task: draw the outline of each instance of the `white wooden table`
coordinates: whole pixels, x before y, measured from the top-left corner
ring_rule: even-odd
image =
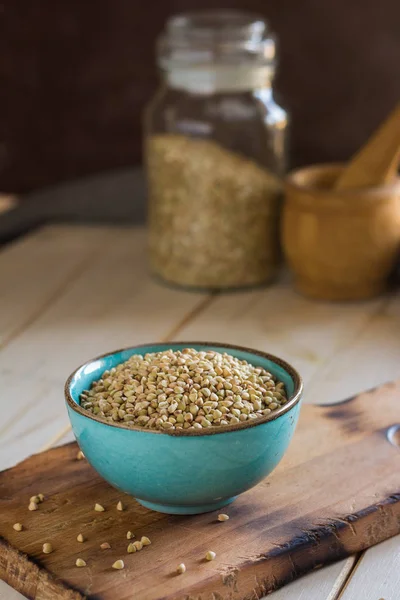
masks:
[[[296,294],[285,277],[274,286],[261,290],[225,295],[212,295],[184,292],[159,285],[149,276],[145,255],[145,231],[140,229],[67,226],[48,226],[7,246],[0,254],[0,371],[2,414],[0,425],[0,469],[9,467],[33,453],[72,440],[63,398],[63,383],[70,372],[85,360],[109,350],[144,342],[178,340],[207,340],[239,344],[272,352],[293,363],[305,380],[305,402],[333,403],[364,389],[400,377],[400,294],[393,294],[376,300],[354,304],[332,304],[309,301]],[[274,593],[272,600],[400,600],[400,535],[364,553],[315,572]],[[23,597],[0,581],[0,600],[13,600]]]

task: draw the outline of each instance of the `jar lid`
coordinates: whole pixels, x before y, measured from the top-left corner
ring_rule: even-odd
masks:
[[[182,14],[171,17],[167,22],[165,29],[158,42],[158,63],[161,68],[167,70],[192,66],[197,67],[216,65],[228,65],[268,66],[273,67],[275,63],[275,40],[269,29],[268,24],[263,17],[246,12],[217,10]]]

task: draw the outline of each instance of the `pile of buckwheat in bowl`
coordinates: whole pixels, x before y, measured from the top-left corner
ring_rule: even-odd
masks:
[[[146,429],[169,430],[187,429],[192,430],[233,425],[262,418],[281,407],[287,400],[284,384],[263,368],[256,366],[228,354],[209,350],[198,351],[192,348],[174,351],[170,349],[144,355],[136,354],[116,367],[104,372],[99,380],[93,382],[89,390],[85,390],[80,397],[80,405],[87,411],[106,421]]]

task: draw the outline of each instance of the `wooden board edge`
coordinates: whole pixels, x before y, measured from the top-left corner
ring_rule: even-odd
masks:
[[[66,586],[61,580],[57,579],[45,569],[39,566],[25,554],[12,547],[7,541],[0,537],[0,578],[17,591],[25,596],[30,600],[35,600],[39,598],[42,600],[54,600],[55,597],[59,600],[86,600],[86,596]]]
[[[231,569],[227,568],[224,573],[216,574],[200,584],[183,590],[179,595],[168,595],[159,600],[259,600],[297,579],[311,572],[362,551],[400,533],[400,492],[386,496],[387,498],[356,513],[340,518],[331,519],[309,531],[302,532],[288,544],[278,546],[271,552],[251,559],[237,567]]]
[[[192,587],[183,588],[179,595],[164,595],[161,600],[257,600],[296,579],[321,567],[350,556],[400,533],[400,490],[395,492],[388,491],[383,499],[356,512],[321,520],[310,530],[303,530],[304,524],[299,520],[297,524],[299,535],[293,538],[286,545],[276,546],[271,552],[251,557],[233,569],[228,566],[225,570]],[[63,600],[82,600],[86,597],[69,587],[61,580],[54,578],[47,570],[42,568],[24,554],[13,547],[4,539],[0,538],[0,577],[15,589],[33,600],[52,600],[56,598]],[[64,452],[73,453],[77,447],[75,441],[47,451],[43,454]],[[150,589],[148,598],[154,599]],[[27,457],[20,465],[29,462]],[[146,595],[140,600],[146,600]]]

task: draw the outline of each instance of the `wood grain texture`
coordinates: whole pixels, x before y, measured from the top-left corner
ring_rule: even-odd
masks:
[[[0,563],[2,572],[5,564],[8,570],[7,579],[8,583],[29,598],[37,598],[41,600],[54,600],[54,598],[61,600],[80,600],[84,598],[81,594],[70,589],[61,582],[57,580],[45,570],[39,567],[27,557],[16,550],[2,540],[0,540]]]
[[[126,511],[118,513],[115,507],[122,495],[102,481],[85,461],[76,461],[76,444],[67,445],[32,457],[11,470],[0,474],[0,491],[6,522],[0,524],[0,532],[5,544],[2,550],[3,578],[16,586],[15,565],[7,562],[9,546],[28,555],[34,562],[71,588],[96,599],[130,599],[133,593],[143,600],[194,598],[201,600],[258,598],[309,571],[375,544],[400,532],[400,453],[398,447],[387,442],[386,429],[399,419],[400,381],[361,395],[332,407],[304,406],[296,435],[287,455],[273,475],[239,498],[228,510],[231,519],[223,524],[216,522],[214,514],[185,517],[164,516],[146,509],[125,496]],[[126,532],[130,528],[137,536],[148,535],[153,544],[138,554],[126,555]],[[29,496],[40,491],[47,496],[36,512],[27,511]],[[125,559],[126,570],[116,573],[110,568],[116,558]],[[174,575],[176,565],[183,561],[188,568],[183,578]],[[203,557],[209,548],[217,553],[217,560],[208,564]],[[79,555],[87,561],[88,568],[78,570],[73,564]],[[48,541],[53,544],[54,553],[42,555],[42,544]],[[93,508],[97,500],[106,507],[105,513],[94,513]],[[19,533],[12,530],[12,522],[23,522],[25,530]],[[88,541],[79,545],[75,540],[80,531]],[[103,552],[99,546],[107,540],[113,548]],[[18,564],[18,572],[24,577],[23,563]]]
[[[357,562],[355,556],[351,556],[346,559],[340,560],[323,568],[314,571],[292,582],[280,589],[267,596],[272,600],[337,600],[349,576]],[[0,600],[21,600],[23,597],[4,582],[0,580]],[[70,429],[67,433],[61,433],[60,437],[56,440],[55,444],[60,445],[74,441],[73,433]],[[7,596],[2,598],[2,586],[7,589]],[[384,567],[385,561],[376,561],[380,564]],[[379,549],[385,546],[385,542],[377,547]],[[48,449],[52,446],[50,445],[43,449]],[[54,443],[54,438],[50,441]],[[366,552],[372,552],[372,549]]]

